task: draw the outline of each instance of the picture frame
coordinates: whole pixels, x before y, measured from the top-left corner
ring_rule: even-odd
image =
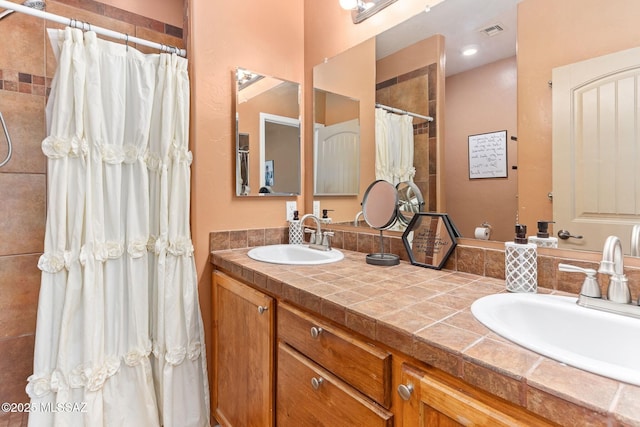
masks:
[[[457,238],[459,234],[448,214],[444,213],[422,212],[418,212],[413,217],[403,234],[402,240],[412,265],[439,270],[443,268],[448,259],[453,252],[457,244]]]
[[[502,130],[493,132],[471,135],[468,138],[468,153],[469,179],[508,178],[507,161],[507,130]]]

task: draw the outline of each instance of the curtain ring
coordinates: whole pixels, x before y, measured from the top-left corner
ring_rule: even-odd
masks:
[[[125,41],[126,51],[128,52],[129,35],[127,34],[125,34],[126,37]]]

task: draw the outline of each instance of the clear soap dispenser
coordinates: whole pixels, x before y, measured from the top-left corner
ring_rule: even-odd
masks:
[[[533,243],[528,243],[526,236],[526,225],[516,224],[515,229],[516,236],[513,242],[505,242],[505,282],[507,291],[514,292],[528,292],[533,293],[537,292],[537,245]]]

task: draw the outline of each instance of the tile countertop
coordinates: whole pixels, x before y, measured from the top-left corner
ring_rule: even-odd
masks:
[[[275,296],[292,302],[314,313],[319,314],[371,339],[442,370],[564,426],[640,426],[640,388],[576,369],[539,355],[498,336],[475,319],[469,308],[474,300],[486,295],[504,292],[504,281],[465,273],[417,267],[405,262],[393,267],[366,265],[364,253],[342,250],[346,257],[338,263],[312,266],[299,266],[268,264],[249,259],[246,248],[211,252],[211,263]],[[538,292],[553,292],[540,287]]]

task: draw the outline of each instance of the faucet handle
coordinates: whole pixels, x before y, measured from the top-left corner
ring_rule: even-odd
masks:
[[[323,234],[322,244],[330,249],[330,239],[335,233],[331,231],[324,231]]]
[[[306,228],[305,227],[304,231],[306,234],[310,234],[309,241],[310,244],[315,244],[316,242],[316,233],[314,229]]]
[[[597,270],[589,268],[584,268],[568,264],[561,263],[558,265],[559,271],[566,272],[577,272],[586,274],[586,276],[581,289],[580,294],[588,297],[597,298],[601,298],[601,293],[599,285],[596,276]]]

